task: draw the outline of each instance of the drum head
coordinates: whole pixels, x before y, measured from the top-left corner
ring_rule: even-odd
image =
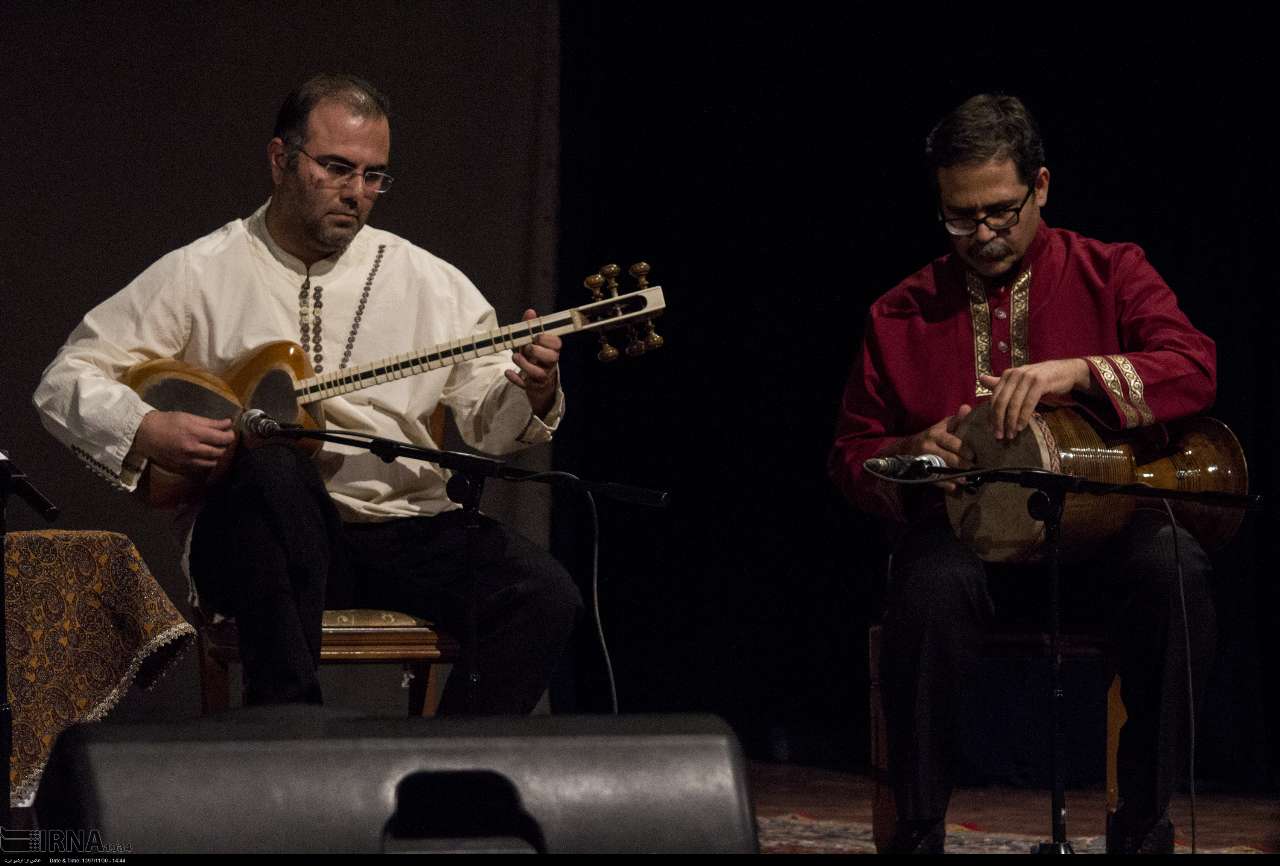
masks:
[[[1024,562],[1036,559],[1044,536],[1043,523],[1032,518],[1026,509],[1031,490],[1007,483],[987,483],[975,493],[961,490],[947,496],[946,506],[950,522],[958,538],[986,562]],[[991,406],[989,402],[975,408],[958,426],[957,435],[974,451],[974,466],[989,469],[1052,468],[1052,450],[1048,447],[1046,427],[1040,414],[1034,415],[1031,424],[1012,439],[996,440],[991,427]]]

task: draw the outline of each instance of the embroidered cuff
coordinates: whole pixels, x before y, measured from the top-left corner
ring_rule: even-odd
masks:
[[[122,464],[120,471],[116,471],[104,463],[96,459],[86,450],[78,446],[72,445],[72,450],[86,465],[92,472],[105,480],[117,489],[130,492],[136,489],[142,468]]]
[[[1144,398],[1144,382],[1129,359],[1123,355],[1112,355],[1107,358],[1116,365],[1128,386],[1128,393],[1129,401],[1138,414],[1143,426],[1154,424],[1156,419]]]
[[[1153,423],[1154,417],[1142,396],[1142,382],[1128,360],[1119,354],[1112,356],[1090,356],[1085,358],[1095,378],[1099,381],[1122,424],[1122,429],[1129,429]],[[1129,386],[1128,396],[1114,366],[1113,362],[1125,372],[1125,378]]]
[[[118,489],[131,492],[136,489],[147,463],[146,459],[130,454],[134,438],[143,418],[155,409],[143,402],[125,422],[125,429],[121,437],[104,448],[96,456],[77,444],[71,446],[73,452],[96,474]]]

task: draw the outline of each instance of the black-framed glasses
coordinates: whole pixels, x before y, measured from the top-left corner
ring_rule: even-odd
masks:
[[[981,218],[971,217],[946,218],[939,209],[939,219],[944,225],[948,233],[954,236],[966,236],[974,234],[981,223],[994,232],[1011,228],[1018,224],[1021,212],[1036,189],[1032,184],[1021,203],[1015,207],[998,210],[988,214]]]
[[[356,171],[356,167],[344,161],[332,159],[324,159],[316,158],[300,146],[296,146],[296,150],[302,153],[326,171],[330,178],[339,184],[343,184],[356,177],[361,178],[365,188],[379,194],[387,192],[395,179],[385,172],[367,170],[362,173]]]

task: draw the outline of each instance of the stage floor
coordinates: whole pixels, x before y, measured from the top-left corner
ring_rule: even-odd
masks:
[[[757,816],[766,817],[797,814],[820,820],[833,820],[871,824],[872,780],[866,775],[791,765],[752,762],[748,769]],[[1280,798],[1203,792],[1197,795],[1197,844],[1199,849],[1225,849],[1242,846],[1280,854]],[[953,797],[947,819],[949,824],[962,824],[977,830],[1050,838],[1048,791],[995,787],[959,789]],[[1067,790],[1068,830],[1070,838],[1105,834],[1105,790]],[[1176,797],[1171,812],[1179,843],[1191,844],[1190,804],[1187,796]]]

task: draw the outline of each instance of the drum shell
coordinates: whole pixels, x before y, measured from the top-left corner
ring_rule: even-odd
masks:
[[[1123,433],[1098,430],[1082,413],[1070,407],[1042,407],[1029,426],[1011,440],[995,441],[990,425],[990,403],[972,411],[957,428],[957,434],[975,453],[976,466],[995,469],[1035,468],[1082,477],[1092,481],[1115,484],[1145,484],[1158,489],[1243,494],[1249,488],[1244,452],[1228,427],[1213,418],[1197,417]],[[1035,563],[1046,555],[1044,525],[1027,514],[1026,503],[1032,491],[1008,483],[990,483],[975,493],[958,492],[947,497],[947,514],[958,537],[986,562]],[[1068,494],[1064,506],[1060,550],[1064,559],[1087,559],[1099,545],[1123,531],[1138,508],[1164,509],[1158,500],[1120,495]],[[1208,550],[1221,548],[1234,536],[1243,519],[1243,508],[1169,500],[1176,519]]]
[[[1136,466],[1133,449],[1127,441],[1108,441],[1078,413],[1065,407],[1034,414],[1031,424],[1011,440],[996,440],[990,428],[990,404],[981,405],[962,421],[956,433],[975,453],[975,466],[1000,469],[1038,469],[1075,475],[1103,482],[1122,484],[1134,482]],[[1006,483],[988,483],[975,492],[959,491],[947,496],[947,515],[959,539],[987,562],[1028,563],[1039,561],[1046,554],[1044,523],[1031,517],[1026,507],[1033,490]],[[1085,559],[1096,545],[1116,536],[1129,523],[1136,505],[1133,497],[1080,495],[1069,494],[1064,504],[1060,550],[1066,559]]]

